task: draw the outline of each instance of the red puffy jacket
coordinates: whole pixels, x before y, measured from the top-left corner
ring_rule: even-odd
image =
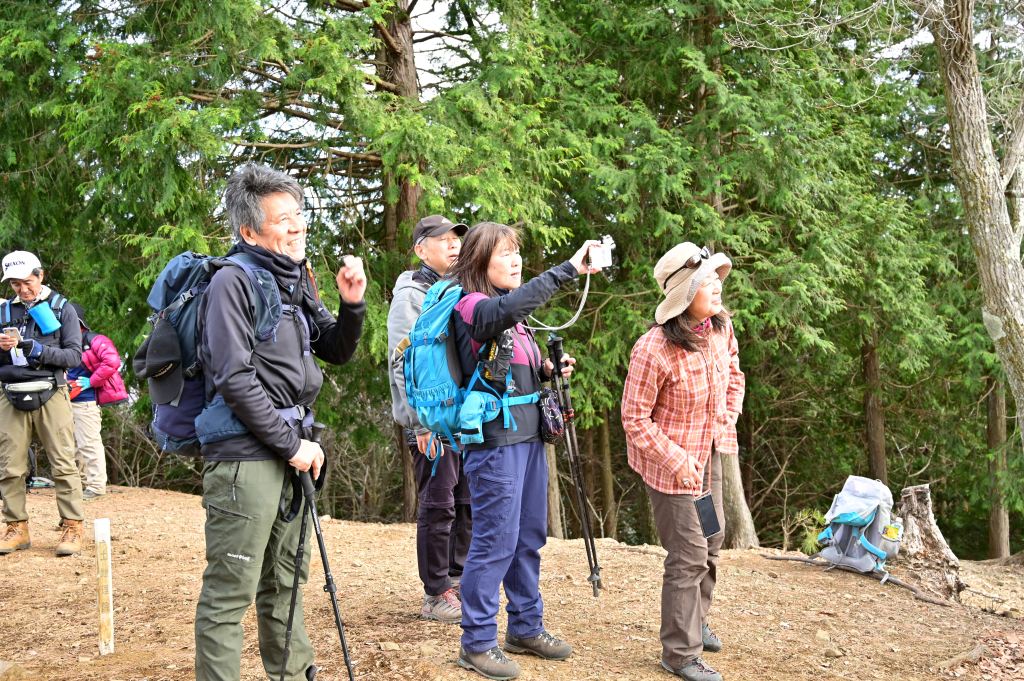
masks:
[[[119,354],[113,343],[108,337],[90,332],[86,332],[83,339],[84,343],[84,349],[82,357],[82,364],[91,372],[90,384],[95,388],[98,406],[108,406],[128,400],[128,395],[119,371],[122,364]]]

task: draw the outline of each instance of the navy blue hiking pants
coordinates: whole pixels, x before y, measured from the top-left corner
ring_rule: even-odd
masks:
[[[467,452],[464,468],[470,487],[473,522],[473,535],[461,582],[462,620],[462,646],[470,653],[483,652],[497,645],[497,617],[499,606],[499,587],[503,582],[508,602],[508,631],[519,638],[531,638],[543,632],[543,602],[539,592],[540,550],[546,543],[548,470],[544,444],[538,441]]]

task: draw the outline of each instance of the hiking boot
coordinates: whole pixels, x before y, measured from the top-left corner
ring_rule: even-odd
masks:
[[[529,638],[518,638],[506,631],[505,637],[504,650],[511,653],[518,654],[531,653],[546,660],[561,661],[570,657],[573,652],[572,645],[545,632],[535,637]]]
[[[7,522],[6,530],[2,538],[0,538],[0,555],[5,555],[17,550],[30,549],[31,543],[28,528],[28,521],[18,521],[14,522]]]
[[[312,665],[307,668],[305,676],[306,676],[306,681],[314,681],[316,674],[321,670],[316,665]]]
[[[720,639],[714,632],[710,630],[709,626],[705,625],[702,629],[703,652],[714,653],[720,652],[722,648],[722,644]]]
[[[723,681],[723,676],[703,663],[699,656],[679,669],[674,669],[662,661],[662,667],[668,671],[688,681]]]
[[[502,681],[517,678],[521,672],[519,664],[507,657],[498,646],[496,646],[486,651],[478,653],[469,653],[464,648],[460,648],[459,657],[457,661],[459,666],[474,671],[487,678],[497,681]]]
[[[454,589],[450,589],[437,597],[424,596],[421,612],[421,618],[436,620],[445,623],[460,623],[462,618],[461,604],[457,597]]]
[[[83,500],[90,500],[100,498],[106,495],[104,493],[98,493],[94,491],[89,489],[85,489],[82,494]]]
[[[56,554],[58,557],[74,555],[81,552],[83,541],[83,522],[74,520],[62,519],[63,529],[62,535],[56,549]]]

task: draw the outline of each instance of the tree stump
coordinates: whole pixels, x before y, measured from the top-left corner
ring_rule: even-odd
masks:
[[[908,569],[910,578],[920,582],[921,586],[947,599],[959,602],[959,594],[967,587],[959,575],[960,562],[950,548],[936,522],[934,517],[929,485],[925,484],[906,488],[901,492],[900,505],[897,515],[904,521],[904,535],[899,554],[894,562]]]

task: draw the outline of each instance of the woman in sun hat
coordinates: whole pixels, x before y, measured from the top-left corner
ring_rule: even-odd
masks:
[[[663,579],[661,613],[662,667],[689,681],[722,681],[722,676],[703,663],[701,653],[721,651],[722,643],[707,625],[724,531],[706,539],[693,500],[710,489],[720,527],[724,528],[721,455],[737,455],[736,421],[741,411],[745,378],[739,368],[738,347],[729,315],[721,303],[722,283],[732,269],[730,259],[688,242],[675,246],[658,261],[653,272],[664,298],[655,312],[655,324],[634,344],[621,407],[629,461],[646,483],[662,545],[668,551]]]

